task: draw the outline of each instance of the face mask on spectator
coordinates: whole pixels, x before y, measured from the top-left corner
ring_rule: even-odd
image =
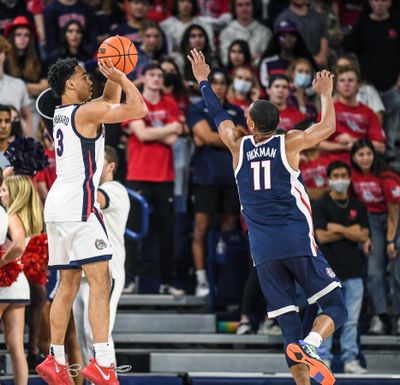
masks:
[[[252,84],[251,82],[246,80],[242,79],[235,78],[233,82],[233,87],[236,92],[238,92],[246,94],[251,91]]]
[[[346,179],[339,179],[335,180],[329,180],[329,184],[332,190],[339,194],[344,193],[347,191],[350,184],[350,180]]]
[[[177,74],[173,73],[164,73],[164,83],[165,87],[176,86],[178,81],[178,78]]]
[[[311,84],[311,76],[310,74],[302,73],[297,72],[296,74],[295,72],[294,84],[298,87],[306,88],[307,87]]]

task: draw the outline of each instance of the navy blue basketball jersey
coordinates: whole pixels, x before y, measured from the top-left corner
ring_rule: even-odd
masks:
[[[235,172],[243,217],[248,227],[250,246],[254,264],[258,265],[268,261],[300,256],[318,256],[318,250],[315,241],[310,202],[299,171],[293,170],[288,163],[285,151],[285,135],[275,135],[260,143],[256,143],[253,136],[242,137],[239,160]]]

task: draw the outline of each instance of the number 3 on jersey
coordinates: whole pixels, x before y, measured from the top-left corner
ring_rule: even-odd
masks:
[[[56,151],[58,156],[61,157],[63,153],[64,148],[63,145],[63,133],[61,129],[58,129],[56,133],[57,145],[57,147]]]
[[[254,161],[250,163],[251,167],[253,170],[253,182],[254,190],[257,191],[261,190],[261,173],[263,174],[263,178],[264,182],[263,189],[266,190],[271,189],[271,161],[269,160],[266,160],[262,161]]]

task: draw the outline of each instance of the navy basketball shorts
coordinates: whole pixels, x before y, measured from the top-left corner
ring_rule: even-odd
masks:
[[[295,280],[301,286],[307,298],[309,304],[316,303],[321,298],[341,285],[339,280],[331,268],[323,255],[319,252],[317,257],[309,256],[294,257],[266,262],[257,266],[256,267],[259,280],[266,302],[268,318],[273,318],[292,311],[298,312],[299,308],[296,302],[296,297]]]

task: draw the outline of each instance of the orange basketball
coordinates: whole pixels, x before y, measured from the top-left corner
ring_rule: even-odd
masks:
[[[121,36],[116,35],[108,38],[102,42],[98,49],[97,58],[100,59],[106,59],[111,58],[114,66],[126,74],[130,73],[135,67],[137,63],[138,59],[138,55],[137,50],[135,46],[128,38]]]

